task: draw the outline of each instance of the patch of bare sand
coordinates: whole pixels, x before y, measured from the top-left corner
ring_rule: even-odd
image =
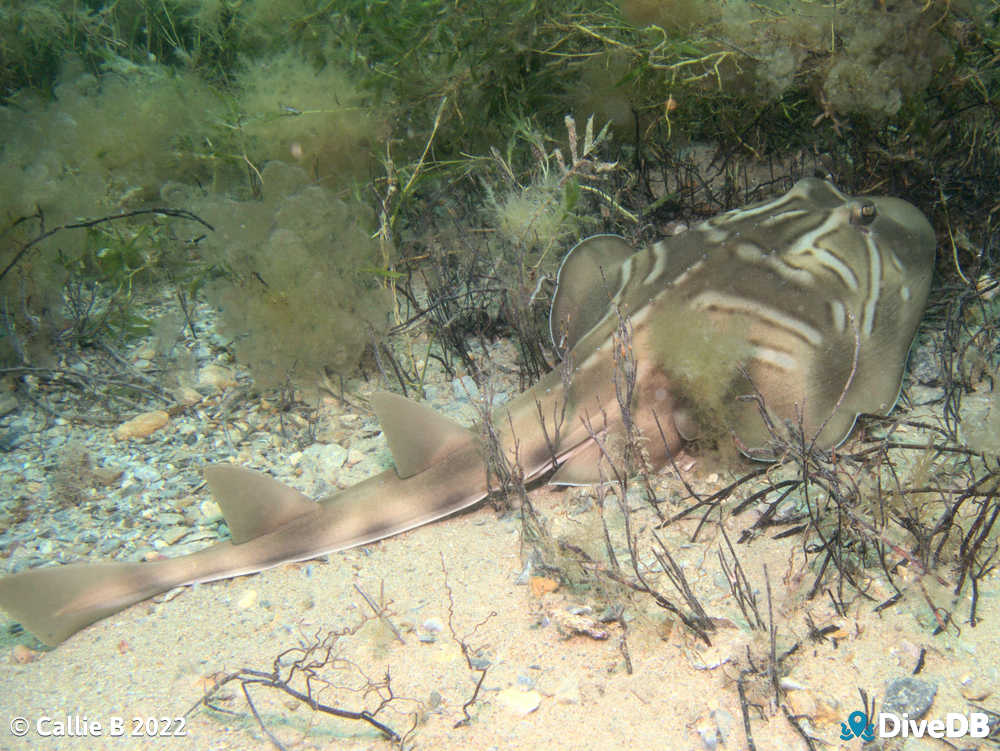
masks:
[[[626,639],[633,672],[626,672],[619,625],[609,624],[607,640],[561,634],[552,615],[587,603],[587,593],[556,592],[538,597],[515,581],[522,568],[517,516],[501,518],[488,506],[365,548],[331,555],[328,560],[288,566],[247,577],[190,588],[168,602],[146,602],[92,626],[29,664],[2,663],[2,717],[86,717],[106,725],[121,716],[131,734],[133,717],[179,718],[196,702],[212,676],[245,667],[269,671],[276,654],[371,614],[354,584],[375,600],[384,596],[405,644],[375,619],[337,642],[334,654],[377,682],[388,672],[396,698],[378,717],[407,737],[407,747],[431,749],[587,749],[628,748],[707,749],[717,732],[723,736],[718,749],[747,749],[736,682],[742,669],[766,665],[767,635],[724,620],[737,612],[723,586],[705,603],[710,615],[725,614],[709,648],[643,598],[635,600]],[[836,615],[830,597],[804,598],[813,578],[796,565],[795,543],[763,545],[740,546],[740,559],[751,580],[762,586],[762,565],[767,563],[772,585],[779,654],[798,642],[798,651],[784,661],[785,706],[804,717],[823,748],[858,749],[860,741],[840,742],[839,723],[860,706],[858,687],[881,697],[888,680],[910,674],[924,651],[922,678],[939,686],[930,717],[970,711],[970,692],[987,693],[983,703],[997,707],[998,639],[997,577],[989,578],[980,594],[981,626],[932,636],[930,612],[916,580],[902,604],[875,614],[872,603],[856,597],[847,615]],[[13,738],[6,722],[0,732],[0,749],[264,749],[273,747],[253,720],[237,683],[224,689],[220,704],[237,716],[199,710],[187,718],[184,737],[101,737]],[[375,749],[392,747],[368,725],[325,717],[273,690],[254,687],[251,695],[268,728],[290,749]],[[758,749],[806,749],[806,745],[774,703],[766,676],[748,678],[752,733]],[[454,632],[489,666],[469,722],[456,728],[478,680],[448,630],[449,608],[442,559],[452,593]],[[684,548],[692,581],[718,581],[717,539]],[[350,709],[375,708],[374,695],[317,686],[319,700]],[[504,689],[539,693],[538,709],[522,716],[498,698]],[[542,491],[532,497],[544,514],[560,514],[569,496]],[[836,640],[810,641],[805,614],[819,626],[836,625]],[[366,683],[352,670],[324,674],[357,689]],[[422,625],[436,621],[444,626],[431,643]],[[957,618],[969,611],[965,598],[954,607]],[[679,527],[674,542],[685,539]]]

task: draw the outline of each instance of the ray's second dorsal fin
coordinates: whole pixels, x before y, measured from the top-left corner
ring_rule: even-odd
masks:
[[[559,269],[556,289],[550,313],[550,333],[554,346],[560,351],[571,349],[586,333],[604,318],[608,311],[610,300],[620,289],[622,282],[621,266],[635,251],[622,237],[615,235],[595,235],[584,240],[570,250]]]
[[[305,495],[260,472],[228,464],[217,464],[205,468],[204,474],[212,495],[219,504],[231,533],[233,544],[239,544],[264,534],[271,532],[300,515],[314,512],[318,505]]]
[[[391,392],[375,392],[371,398],[372,406],[382,426],[385,437],[393,457],[397,473],[403,479],[418,474],[476,438],[475,434],[462,426],[424,406]]]

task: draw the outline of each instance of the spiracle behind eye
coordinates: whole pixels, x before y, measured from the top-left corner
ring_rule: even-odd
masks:
[[[866,226],[871,224],[877,216],[877,210],[875,204],[870,201],[860,201],[855,203],[852,207],[850,220],[852,224],[860,226]]]

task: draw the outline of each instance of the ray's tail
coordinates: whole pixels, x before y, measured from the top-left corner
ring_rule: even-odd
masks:
[[[82,628],[140,601],[171,588],[168,576],[156,575],[169,573],[170,560],[145,563],[117,562],[72,564],[31,570],[0,579],[0,607],[45,643],[54,646]]]
[[[80,629],[134,604],[179,585],[218,578],[217,574],[241,574],[235,561],[240,556],[238,544],[275,529],[294,517],[315,512],[317,504],[301,493],[257,472],[229,465],[215,465],[205,470],[210,489],[222,508],[233,539],[188,556],[145,562],[121,562],[78,563],[39,568],[0,578],[0,607],[46,644],[56,645]]]

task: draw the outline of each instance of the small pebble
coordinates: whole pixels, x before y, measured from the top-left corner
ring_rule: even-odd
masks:
[[[150,343],[146,343],[137,348],[133,355],[135,362],[146,360],[152,360],[156,355],[156,347]]]
[[[244,592],[237,601],[237,608],[241,610],[245,610],[254,606],[257,602],[258,598],[258,594],[256,590],[251,589]]]
[[[581,697],[578,678],[575,676],[566,676],[556,689],[554,696],[555,700],[561,704],[580,704]]]
[[[11,452],[15,450],[24,438],[26,432],[16,427],[12,427],[0,434],[0,451],[5,452]]]
[[[698,733],[704,748],[708,751],[715,751],[719,748],[720,740],[718,728],[713,718],[709,715],[703,715],[697,719],[693,725],[694,730]]]
[[[789,677],[784,677],[780,679],[779,684],[781,688],[787,691],[800,690],[806,690],[808,687]]]
[[[169,423],[169,416],[167,412],[161,410],[157,410],[141,414],[120,425],[114,432],[114,438],[118,441],[147,436],[160,429]]]
[[[199,503],[200,520],[202,524],[213,523],[222,519],[223,515],[219,504],[213,500],[206,500]]]
[[[197,385],[205,389],[212,389],[223,390],[237,385],[237,382],[231,370],[225,367],[213,364],[208,364],[198,372]]]
[[[185,386],[181,386],[174,391],[173,395],[179,404],[186,406],[192,406],[202,400],[202,395],[195,389]]]
[[[342,467],[348,459],[348,450],[336,443],[330,443],[326,444],[314,443],[302,452],[301,456],[302,460],[308,460],[315,464],[317,469],[327,472]]]
[[[432,633],[438,633],[444,630],[444,625],[440,618],[434,617],[426,619],[422,625],[425,630]]]
[[[457,378],[452,381],[452,388],[455,399],[459,401],[467,401],[479,398],[479,391],[474,380],[471,376],[466,375],[461,378]]]
[[[550,578],[538,576],[534,576],[530,578],[530,586],[533,596],[537,598],[545,594],[556,591],[559,587],[559,582]]]
[[[12,648],[11,655],[11,662],[18,664],[26,664],[34,661],[39,658],[39,653],[22,644],[17,644]]]
[[[534,567],[534,562],[531,557],[528,557],[521,571],[515,581],[515,584],[522,586],[529,583],[532,577],[531,573]]]
[[[497,696],[498,701],[506,708],[515,713],[520,715],[525,716],[533,712],[540,706],[542,696],[537,690],[524,691],[517,688],[508,688],[499,692]]]
[[[575,635],[585,635],[596,640],[604,640],[609,638],[609,631],[591,617],[575,614],[562,610],[556,610],[551,613],[551,618],[557,629],[565,639]]]
[[[0,393],[0,416],[4,416],[16,410],[18,406],[17,399],[12,394],[4,392],[5,393]]]
[[[731,729],[735,722],[733,715],[723,709],[716,709],[710,712],[716,723],[718,731],[718,736],[722,744],[726,744],[729,738]]]
[[[884,700],[880,711],[900,715],[907,714],[909,718],[918,720],[924,716],[930,708],[934,700],[937,688],[936,684],[911,677],[904,677],[892,681],[887,687]]]
[[[814,717],[817,711],[817,704],[815,699],[809,690],[795,689],[788,689],[785,696],[794,715]]]
[[[981,702],[990,697],[993,691],[985,682],[978,680],[967,674],[960,679],[960,691],[963,697],[972,702]]]
[[[189,532],[189,528],[182,526],[175,526],[160,530],[157,536],[162,543],[166,546],[173,545],[185,536]]]
[[[424,643],[432,643],[436,642],[438,633],[442,631],[444,627],[443,623],[439,618],[433,617],[426,620],[417,630],[418,640]]]

